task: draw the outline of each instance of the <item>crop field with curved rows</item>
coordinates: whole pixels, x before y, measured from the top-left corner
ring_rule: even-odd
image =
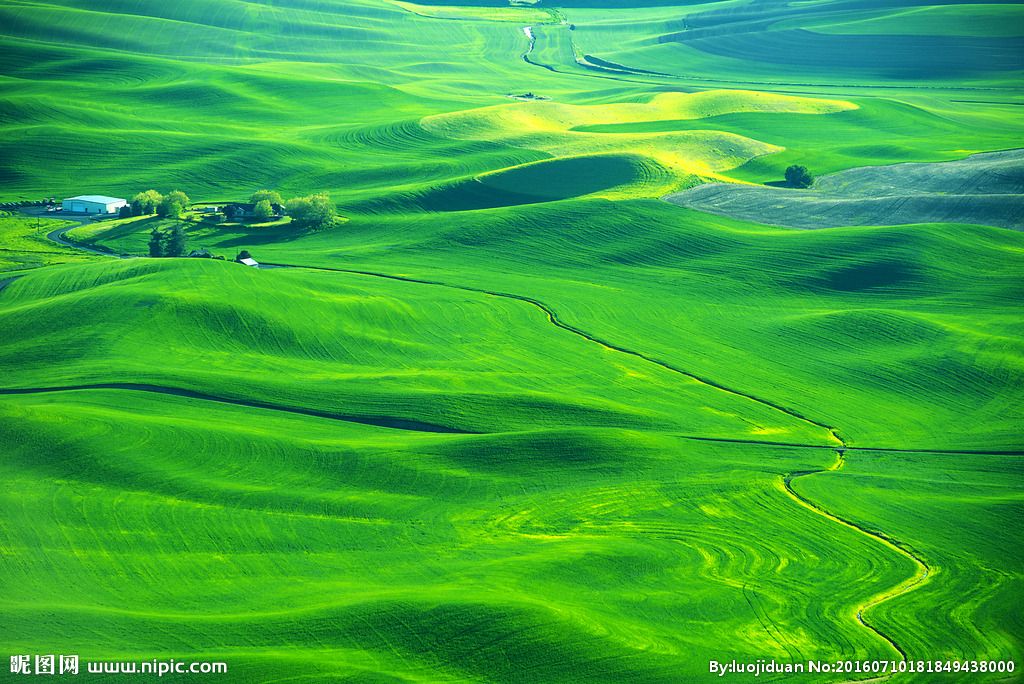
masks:
[[[0,4],[0,566],[0,679],[17,678],[21,655],[80,654],[84,677],[117,682],[131,675],[87,673],[88,662],[225,662],[220,681],[623,682],[773,681],[1012,682],[1024,672],[1024,437],[1024,234],[1021,166],[1024,42],[1021,3],[695,1],[216,0],[15,0]],[[128,198],[147,189],[186,191],[195,207],[177,218],[149,215],[90,220],[29,204],[86,194]],[[339,216],[329,227],[302,228],[295,217],[213,221],[203,208],[245,201],[263,187],[291,197],[327,192]],[[806,672],[807,662],[1011,661],[1015,672]],[[152,234],[180,229],[189,247],[226,259],[150,257]],[[801,665],[803,672],[717,675],[711,663]],[[816,179],[810,188],[786,187],[786,169],[805,165]],[[265,268],[232,262],[246,251]]]

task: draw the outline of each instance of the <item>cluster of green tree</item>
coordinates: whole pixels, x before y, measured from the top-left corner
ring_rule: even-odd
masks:
[[[283,206],[284,202],[281,196],[277,191],[265,190],[259,190],[250,197],[250,203],[254,204],[253,214],[257,219],[266,220],[274,217],[274,205]]]
[[[176,225],[168,231],[161,231],[158,229],[153,229],[150,234],[149,247],[149,257],[178,257],[185,256],[185,251],[187,242],[187,238],[184,231],[180,225]]]
[[[315,194],[303,197],[296,197],[284,202],[279,192],[270,190],[261,190],[251,195],[249,202],[254,204],[253,215],[259,219],[268,219],[274,215],[274,205],[284,206],[287,213],[291,218],[292,225],[302,229],[315,230],[320,230],[332,227],[335,223],[336,207],[326,193]]]
[[[785,172],[785,178],[787,182],[791,187],[804,188],[810,187],[813,183],[814,179],[807,167],[800,165],[790,165]]]
[[[286,204],[286,211],[291,218],[293,224],[300,228],[311,230],[319,230],[332,227],[335,223],[336,207],[327,194],[321,193],[290,199]]]
[[[156,214],[161,217],[176,218],[180,217],[190,204],[190,199],[185,193],[179,190],[174,190],[164,196],[155,190],[151,189],[135,195],[128,206],[121,208],[119,216],[123,218]]]

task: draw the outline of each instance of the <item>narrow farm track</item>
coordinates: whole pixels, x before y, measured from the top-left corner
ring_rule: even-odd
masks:
[[[61,245],[76,248],[92,254],[121,258],[133,258],[132,255],[118,255],[69,240],[66,236],[66,233],[74,228],[68,227],[63,227],[50,232],[46,236],[46,238]],[[84,221],[78,221],[79,225],[84,224]]]
[[[872,598],[857,609],[856,616],[857,621],[884,641],[905,660],[908,656],[907,652],[891,637],[869,622],[864,615],[868,610],[880,604],[908,593],[922,584],[932,575],[932,571],[925,561],[900,542],[880,532],[872,531],[854,522],[838,516],[797,492],[792,485],[793,481],[799,478],[840,471],[845,464],[844,449],[836,449],[836,461],[828,468],[798,471],[783,476],[783,485],[788,495],[800,505],[834,522],[854,530],[879,542],[886,547],[912,561],[916,567],[914,576]]]
[[[798,493],[792,485],[796,479],[841,470],[845,463],[844,451],[893,451],[907,453],[979,454],[1024,455],[1024,452],[896,449],[872,447],[849,447],[834,427],[809,418],[792,409],[741,391],[733,389],[640,352],[607,341],[561,320],[552,308],[539,300],[522,295],[436,281],[362,270],[304,266],[296,264],[266,263],[267,266],[345,273],[456,289],[524,302],[542,311],[552,325],[610,350],[635,357],[672,372],[743,399],[765,406],[826,431],[838,446],[764,442],[749,440],[679,436],[684,439],[719,442],[785,446],[835,450],[836,462],[826,468],[790,472],[782,477],[782,488],[795,503],[827,519],[873,539],[886,548],[910,560],[917,567],[914,576],[873,597],[858,608],[855,617],[859,623],[889,645],[901,658],[906,659],[908,653],[893,638],[869,622],[865,613],[878,605],[909,593],[927,581],[933,573],[925,561],[901,542],[881,532],[870,530],[853,521],[845,519]],[[412,421],[379,417],[347,416],[303,408],[283,407],[263,402],[223,398],[191,391],[149,385],[109,384],[70,387],[0,390],[0,394],[17,394],[88,389],[133,389],[221,402],[395,428],[437,432],[464,433],[456,429]],[[51,239],[64,238],[59,230],[46,236]]]

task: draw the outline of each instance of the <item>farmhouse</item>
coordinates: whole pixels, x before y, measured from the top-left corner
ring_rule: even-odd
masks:
[[[250,267],[259,267],[258,262],[251,258],[246,257],[244,258],[240,258],[236,259],[236,262]]]
[[[122,198],[117,198],[99,195],[82,195],[62,200],[62,210],[69,213],[90,214],[114,214],[122,207],[127,205],[127,201]]]
[[[237,220],[246,219],[255,217],[255,203],[232,203],[224,206],[223,211],[225,215],[228,219]],[[272,202],[271,207],[274,217],[280,217],[284,215],[285,211],[284,206]]]

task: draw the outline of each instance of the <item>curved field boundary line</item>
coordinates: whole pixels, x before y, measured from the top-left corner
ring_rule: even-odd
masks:
[[[263,262],[269,266],[346,273],[449,288],[524,302],[542,311],[552,325],[598,345],[608,350],[632,356],[725,393],[765,406],[788,416],[826,431],[836,443],[844,447],[845,443],[839,436],[834,428],[809,418],[794,410],[745,392],[731,388],[715,381],[677,367],[651,356],[605,340],[580,328],[564,322],[550,306],[539,300],[523,295],[443,282],[360,270],[323,267],[314,267],[289,264]]]
[[[963,450],[941,449],[915,449],[867,446],[853,446],[845,445],[841,448],[846,451],[908,453],[915,454],[973,455],[1012,456],[1024,456],[1024,450]],[[674,435],[679,438],[687,440],[743,444],[813,449],[821,449],[836,450],[834,446],[807,444],[789,442],[719,437],[710,437],[690,435]]]
[[[607,341],[561,320],[550,306],[536,299],[523,295],[411,277],[361,270],[279,263],[261,262],[264,266],[283,268],[294,268],[318,271],[346,273],[419,284],[424,284],[471,292],[528,303],[543,312],[551,324],[609,350],[633,356],[716,389],[760,404],[827,431],[839,445],[794,443],[734,438],[722,438],[682,435],[676,435],[687,440],[757,445],[853,451],[962,455],[991,455],[1024,456],[1024,450],[916,449],[879,446],[850,446],[838,433],[838,429],[806,417],[796,411],[676,367],[640,352]]]
[[[658,80],[642,80],[635,78],[627,78],[611,74],[624,74],[642,77],[646,75],[683,82],[682,84],[698,88],[716,88],[725,83],[728,87],[743,86],[759,86],[769,92],[791,92],[807,94],[807,89],[829,88],[875,90],[883,89],[896,91],[917,90],[981,92],[1005,92],[1004,88],[977,86],[908,86],[904,85],[803,83],[780,81],[749,81],[733,79],[720,79],[688,75],[671,74],[635,68],[620,64],[618,69],[605,67],[586,61],[574,62],[585,71],[580,72],[566,71],[537,61],[528,58],[535,48],[536,38],[534,33],[527,51],[521,54],[523,62],[562,75],[612,80],[649,85],[659,85]],[[545,8],[562,21],[556,23],[541,23],[546,26],[568,26],[569,22],[565,18],[559,7]],[[468,21],[461,18],[424,15],[405,9],[414,15],[429,19],[444,21]],[[767,89],[762,86],[781,86],[804,89],[793,91]],[[574,39],[569,35],[572,54],[579,53]],[[1024,104],[1020,103],[994,103],[999,104]],[[593,56],[584,54],[584,58]]]
[[[140,383],[97,383],[77,385],[31,388],[0,388],[0,395],[19,395],[92,390],[123,390],[144,392],[188,398],[259,409],[278,411],[312,417],[322,418],[387,428],[423,432],[458,434],[478,434],[469,431],[403,418],[346,414],[309,408],[279,405],[261,401],[223,397],[185,389]]]
[[[783,476],[782,481],[784,489],[790,498],[806,509],[873,539],[913,562],[916,567],[914,576],[875,596],[859,607],[856,612],[857,621],[882,639],[906,661],[908,654],[894,639],[870,623],[864,615],[866,611],[884,602],[908,593],[925,582],[934,573],[925,561],[898,541],[882,533],[869,530],[854,522],[841,517],[831,512],[795,491],[791,483],[796,479],[841,470],[845,464],[843,449],[836,449],[837,459],[829,468],[793,472]],[[890,673],[887,678],[896,673]]]

